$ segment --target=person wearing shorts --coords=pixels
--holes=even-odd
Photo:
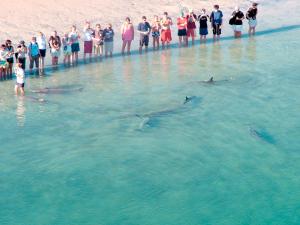
[[[96,24],[96,25],[93,37],[93,41],[94,51],[95,58],[97,61],[98,56],[102,57],[103,53],[104,37],[104,30],[101,29],[101,25],[100,24]]]
[[[25,44],[25,41],[21,40],[23,41],[20,41],[18,46],[17,47],[15,55],[16,59],[16,61],[22,64],[22,67],[25,71],[26,65],[26,55],[28,51],[28,50]]]
[[[63,63],[64,61],[64,65],[70,65],[70,59],[72,52],[71,47],[71,43],[68,33],[65,33],[62,39],[63,50],[64,58]]]
[[[211,14],[210,16],[210,20],[213,30],[213,36],[214,40],[220,40],[221,31],[222,23],[223,14],[221,10],[219,9],[219,5],[214,5],[214,9]]]
[[[11,40],[7,40],[5,44],[6,46],[6,50],[8,54],[6,59],[8,64],[7,71],[7,76],[11,78],[12,78],[12,73],[14,61],[14,46],[13,48]]]
[[[59,36],[58,36],[56,31],[53,31],[53,32],[49,40],[50,52],[51,52],[52,60],[52,65],[58,65],[58,59],[60,55],[61,44],[61,40]]]
[[[202,9],[201,14],[198,16],[199,26],[200,41],[204,41],[205,43],[206,39],[206,35],[208,34],[208,27],[207,22],[209,18],[210,17],[206,14],[206,10],[204,9]]]
[[[248,19],[249,27],[249,32],[248,30],[249,35],[255,35],[255,31],[257,24],[257,11],[258,11],[257,9],[258,3],[254,3],[253,2],[252,7],[249,8],[246,14],[246,18]]]
[[[179,18],[177,18],[178,35],[179,39],[179,47],[183,46],[182,45],[182,42],[186,43],[185,44],[186,47],[187,45],[187,21],[186,17],[185,17],[183,12],[182,11]]]
[[[165,45],[169,46],[169,45],[172,40],[171,30],[171,26],[173,23],[171,18],[169,17],[167,12],[164,12],[163,17],[161,21],[161,37],[162,47],[165,48]]]
[[[109,52],[110,57],[112,57],[113,51],[113,46],[114,34],[114,30],[112,28],[112,24],[107,24],[107,26],[104,30],[103,33],[104,39],[104,43],[105,57],[107,57]]]
[[[191,37],[192,39],[192,43],[194,46],[194,42],[196,34],[195,29],[196,31],[196,25],[197,17],[191,9],[189,15],[186,16],[187,22],[187,40],[188,42],[188,38]]]
[[[6,77],[6,73],[8,65],[7,60],[8,52],[6,50],[6,45],[4,44],[3,43],[0,47],[0,80],[5,79]]]
[[[154,19],[151,25],[152,31],[153,45],[153,49],[155,50],[157,49],[158,51],[159,47],[160,43],[159,44],[160,35],[160,31],[161,27],[159,19],[157,15],[156,16],[155,14]]]
[[[39,68],[42,73],[44,71],[45,63],[46,51],[47,45],[47,41],[45,36],[42,32],[38,32],[38,37],[37,35],[36,42],[38,43],[39,49]]]
[[[30,43],[28,47],[28,54],[30,63],[29,68],[31,73],[35,63],[36,68],[39,70],[39,56],[40,58],[39,46],[37,42],[36,41],[36,37],[32,37],[32,41]]]
[[[149,36],[151,31],[151,27],[149,23],[147,20],[146,16],[143,16],[142,18],[142,22],[140,22],[137,29],[140,34],[140,41],[139,52],[142,53],[142,49],[144,45],[145,46],[145,50],[147,53],[149,41]]]
[[[23,95],[25,94],[24,88],[25,84],[25,72],[22,67],[22,64],[20,63],[16,63],[15,70],[16,80],[15,89],[14,87],[15,91],[15,94],[18,95],[18,90],[20,90],[22,96]]]
[[[241,9],[237,6],[236,5],[235,10],[232,14],[231,21],[232,19],[232,27],[234,31],[234,37],[236,38],[240,38],[242,34],[243,23],[244,15],[242,11],[239,10]]]
[[[85,26],[83,31],[84,35],[84,61],[86,61],[86,54],[89,54],[89,61],[93,60],[92,59],[93,43],[93,39],[94,31],[90,26],[90,22],[88,21],[86,21]]]
[[[80,51],[80,47],[79,43],[80,35],[75,25],[74,24],[71,28],[71,33],[70,31],[69,36],[71,44],[71,53],[72,51],[71,58],[71,63],[74,65],[78,63],[78,52]]]

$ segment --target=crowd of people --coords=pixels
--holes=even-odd
[[[55,30],[48,40],[44,34],[40,31],[36,36],[32,37],[30,42],[27,47],[24,41],[20,41],[16,48],[13,47],[11,40],[7,40],[5,44],[0,45],[0,80],[5,79],[12,78],[14,60],[16,60],[15,71],[17,79],[15,90],[17,95],[19,89],[24,95],[24,85],[26,62],[27,55],[29,60],[29,70],[31,73],[34,67],[39,71],[43,72],[45,65],[46,50],[49,48],[52,59],[52,65],[57,66],[62,52],[63,54],[63,63],[66,65],[76,65],[78,62],[78,54],[80,50],[80,40],[83,39],[83,58],[85,62],[88,56],[89,61],[96,60],[103,56],[108,57],[113,55],[115,33],[112,24],[107,24],[103,29],[99,23],[92,28],[90,22],[86,21],[82,32],[78,31],[75,25],[71,27],[70,31],[63,34],[62,39]],[[209,23],[211,24],[212,32],[214,41],[218,41],[222,32],[223,20],[223,14],[218,5],[214,5],[213,11],[208,15],[206,9],[202,9],[200,15],[197,16],[192,9],[187,12],[181,10],[176,22],[178,31],[179,47],[188,46],[189,38],[194,45],[196,34],[197,23],[199,23],[199,27],[198,31],[201,42],[205,42],[209,31]],[[144,47],[146,52],[149,46],[150,36],[152,36],[152,45],[154,50],[160,49],[160,44],[163,49],[169,46],[172,40],[172,35],[171,28],[174,23],[166,11],[162,17],[154,16],[153,20],[149,23],[145,15],[142,20],[138,25],[136,31],[139,35],[139,52],[142,53]],[[246,17],[239,7],[236,7],[229,20],[234,32],[234,36],[238,38],[242,36],[243,20],[247,18],[249,26],[249,35],[254,35],[257,22],[256,18],[257,14],[257,3],[252,3],[251,7],[246,11]],[[121,27],[122,45],[122,55],[130,54],[131,44],[134,39],[135,28],[128,16]]]

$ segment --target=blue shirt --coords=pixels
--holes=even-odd
[[[39,55],[39,47],[37,43],[33,43],[31,42],[28,47],[30,51],[30,55],[32,56],[36,56]]]
[[[138,31],[145,32],[149,32],[148,34],[143,34],[141,33],[140,35],[142,39],[144,36],[148,36],[149,35],[151,28],[150,24],[147,22],[141,22],[143,23],[139,23],[138,27]]]

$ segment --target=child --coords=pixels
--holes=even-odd
[[[70,39],[68,35],[68,33],[65,33],[63,38],[62,39],[63,50],[64,56],[64,61],[63,59],[64,65],[70,65],[70,60],[72,52],[71,48],[71,44]]]
[[[22,64],[22,67],[25,71],[26,65],[26,55],[28,51],[26,45],[25,46],[25,41],[20,41],[19,45],[17,47],[16,54],[15,52],[16,60],[16,61]]]
[[[0,47],[0,79],[2,79],[6,78],[6,72],[8,65],[7,60],[8,52],[6,50],[6,45],[4,44],[3,43]]]
[[[206,14],[206,10],[204,9],[202,9],[201,14],[198,16],[199,26],[200,41],[204,41],[205,43],[206,39],[206,35],[208,34],[208,26],[207,22],[209,18],[210,17]]]
[[[112,24],[108,24],[107,27],[108,28],[105,28],[103,32],[104,40],[105,56],[106,57],[107,57],[109,52],[110,56],[111,57],[112,57],[113,49],[113,44],[114,30],[112,28]]]
[[[22,67],[22,64],[20,63],[16,63],[15,70],[16,78],[17,78],[15,86],[15,94],[18,95],[18,89],[20,90],[22,97],[25,93],[24,89],[25,81],[25,73]]]

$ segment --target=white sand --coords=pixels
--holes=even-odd
[[[137,25],[142,15],[146,15],[151,20],[154,14],[161,15],[164,11],[168,11],[171,17],[176,18],[179,12],[179,1],[167,0],[150,0],[146,1],[122,0],[57,0],[11,0],[7,1],[1,1],[0,6],[1,10],[0,25],[0,43],[7,39],[11,39],[15,45],[20,40],[24,40],[28,43],[32,35],[36,35],[37,31],[43,31],[48,38],[53,30],[57,30],[60,35],[69,31],[72,24],[76,24],[81,31],[85,20],[90,20],[93,26],[97,23],[104,25],[107,23],[112,23],[116,33],[115,42],[116,49],[120,50],[120,27],[125,17],[128,16],[132,18],[134,25]],[[300,24],[300,16],[296,7],[299,8],[300,4],[300,0],[257,0],[261,3],[259,7],[259,25],[258,29],[277,27],[290,24]],[[193,8],[197,15],[201,8],[205,8],[210,12],[214,3],[218,3],[223,11],[225,19],[224,24],[224,34],[231,34],[231,29],[227,22],[235,5],[239,4],[245,12],[251,3],[247,0],[220,0],[216,1],[204,0],[191,0],[187,1],[180,1],[189,8]],[[137,38],[133,45],[135,49],[138,43]],[[174,26],[172,31],[176,31],[176,26]],[[177,36],[173,39],[177,42]],[[246,31],[247,24],[244,29]]]

